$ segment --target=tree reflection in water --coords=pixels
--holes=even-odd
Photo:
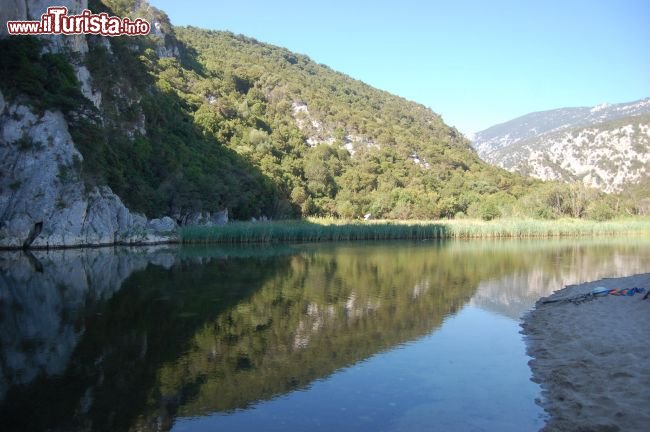
[[[169,430],[177,416],[196,416],[232,411],[298,389],[366,358],[432,332],[449,316],[469,302],[514,317],[533,304],[536,298],[569,283],[643,271],[650,259],[650,246],[635,241],[575,241],[342,244],[241,248],[196,248],[114,249],[0,254],[0,398],[0,423],[16,430]]]

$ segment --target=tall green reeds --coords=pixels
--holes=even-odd
[[[411,239],[416,240],[450,238],[464,239],[477,238],[530,238],[579,237],[625,235],[650,235],[650,218],[632,218],[606,222],[568,219],[549,221],[540,220],[500,219],[488,222],[472,220],[430,221],[345,221],[326,219],[312,219],[300,221],[280,221],[259,223],[241,222],[230,223],[224,226],[206,227],[185,227],[180,230],[181,241],[185,243],[256,243],[279,242],[304,242]]]

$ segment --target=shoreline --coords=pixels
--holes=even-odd
[[[578,219],[541,220],[531,219],[500,219],[489,221],[471,219],[426,221],[422,220],[373,220],[367,221],[327,219],[306,219],[254,222],[233,222],[219,226],[186,226],[149,240],[144,239],[106,243],[33,245],[26,247],[19,245],[0,245],[0,250],[44,250],[168,244],[282,244],[320,242],[408,240],[422,240],[523,239],[582,238],[627,237],[632,236],[650,237],[650,218],[636,217],[602,222]]]
[[[96,244],[95,243],[68,245],[64,244],[60,245],[44,246],[17,247],[7,246],[0,246],[0,252],[7,251],[5,252],[28,251],[39,251],[58,250],[81,249],[96,249],[103,248],[126,247],[141,247],[176,244],[182,244],[181,240],[177,238],[166,240],[158,240],[149,242],[145,241],[141,242],[120,242]]]
[[[543,399],[539,403],[549,416],[543,431],[620,431],[645,430],[650,421],[650,345],[648,341],[650,325],[650,299],[643,300],[644,294],[629,296],[617,296],[609,295],[577,304],[570,302],[546,302],[590,293],[596,287],[618,289],[638,287],[650,290],[650,273],[625,277],[604,279],[566,287],[536,302],[535,308],[524,316],[522,326],[534,382],[541,385]]]

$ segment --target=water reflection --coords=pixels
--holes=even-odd
[[[517,320],[535,304],[538,299],[566,286],[609,277],[619,277],[648,272],[650,261],[650,239],[621,240],[585,239],[582,240],[526,241],[503,241],[454,243],[450,248],[456,247],[468,254],[482,254],[489,253],[499,255],[502,262],[508,262],[513,268],[503,270],[497,277],[482,279],[470,304]],[[514,262],[515,255],[519,258]]]
[[[275,248],[190,248],[108,249],[0,254],[0,423],[17,430],[170,430],[177,418],[204,416],[217,412],[236,413],[262,401],[310,387],[315,381],[327,378],[336,371],[429,334],[442,326],[445,319],[469,304],[516,319],[539,297],[570,283],[645,271],[650,261],[650,242],[611,241],[579,241],[410,243],[282,246]]]

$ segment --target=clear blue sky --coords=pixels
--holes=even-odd
[[[317,1],[301,0],[204,0],[194,1],[150,0],[151,4],[167,12],[173,24],[232,31],[296,51],[369,84],[426,105],[441,115],[446,122],[466,133],[472,133],[530,112],[569,106],[583,106],[630,101],[650,96],[650,0],[535,1],[471,0],[422,1],[340,0]]]

